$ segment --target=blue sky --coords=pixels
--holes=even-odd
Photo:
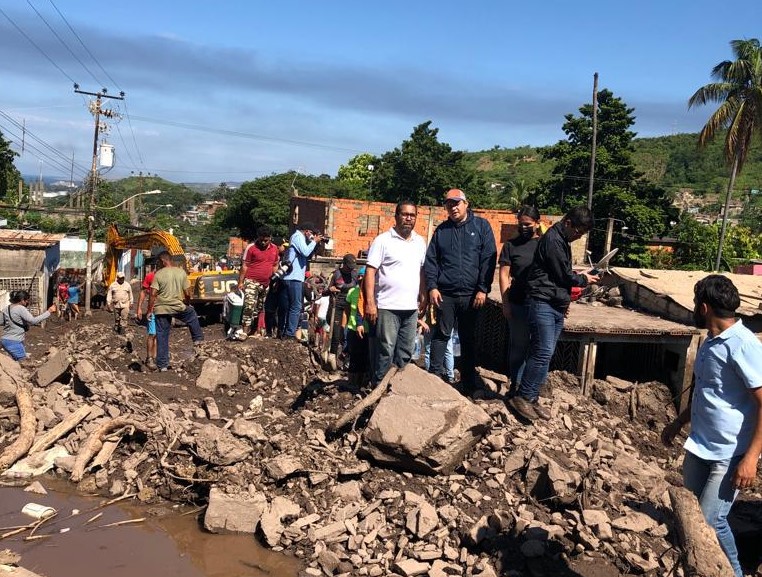
[[[0,0],[0,51],[4,55],[0,110],[0,130],[20,153],[20,123],[51,148],[46,157],[28,147],[16,164],[24,174],[66,175],[72,153],[80,176],[91,166],[93,122],[85,98],[73,93],[72,79],[91,92],[105,86],[112,95],[124,90],[128,100],[110,104],[124,115],[105,138],[116,147],[117,163],[107,177],[122,177],[141,170],[177,182],[234,182],[288,170],[335,175],[340,165],[359,152],[382,153],[399,145],[417,125],[431,119],[441,140],[460,150],[551,144],[562,137],[563,116],[591,101],[593,72],[599,72],[600,83],[637,110],[635,130],[641,137],[699,130],[712,109],[687,110],[687,98],[709,79],[711,67],[730,56],[729,40],[762,35],[762,1],[738,0],[729,9],[708,0],[642,0],[635,2],[549,0],[531,3],[490,0],[468,2],[395,0],[380,3],[316,0],[181,2],[176,0],[113,2],[86,0]],[[55,9],[63,15],[99,64],[85,51]],[[51,26],[69,49],[50,32]],[[33,46],[16,27],[38,45]],[[87,72],[70,51],[93,73]]]

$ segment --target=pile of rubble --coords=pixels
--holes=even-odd
[[[618,380],[595,382],[593,399],[582,397],[574,375],[553,373],[551,397],[543,400],[551,409],[554,419],[528,426],[517,421],[504,405],[505,382],[500,375],[483,372],[484,391],[473,403],[413,365],[395,376],[377,406],[341,428],[335,424],[365,396],[312,363],[302,344],[251,339],[245,343],[207,342],[202,358],[188,356],[175,373],[140,373],[134,346],[92,326],[82,326],[58,342],[32,374],[0,355],[0,464],[6,476],[22,477],[47,471],[67,476],[84,490],[120,495],[133,493],[146,502],[161,498],[207,504],[203,522],[207,530],[253,532],[266,546],[304,559],[304,575],[579,575],[588,564],[611,574],[681,574],[673,535],[665,472],[676,468],[658,442],[661,428],[674,414],[667,389],[657,383],[636,385]],[[28,447],[13,447],[26,434]]]

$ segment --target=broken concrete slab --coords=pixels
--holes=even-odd
[[[225,493],[218,487],[212,487],[209,496],[208,506],[204,518],[204,528],[213,533],[237,532],[248,533],[254,532],[262,514],[268,506],[266,497],[262,492],[251,495],[245,493],[232,495]]]
[[[96,369],[92,362],[86,359],[79,359],[75,366],[75,371],[79,379],[84,383],[90,383],[96,381]]]
[[[214,392],[220,386],[233,386],[237,384],[239,379],[239,363],[234,361],[219,360],[210,358],[204,361],[200,374],[196,381],[196,386],[207,391]]]
[[[410,364],[391,379],[389,394],[382,398],[375,410],[363,434],[363,452],[379,462],[413,472],[428,474],[448,474],[461,463],[463,457],[490,429],[491,419],[485,411],[438,378],[414,365]]]
[[[68,451],[62,445],[57,445],[47,450],[38,452],[18,461],[10,468],[3,472],[3,476],[14,477],[34,477],[39,476],[49,471],[53,468],[56,459],[69,456]]]
[[[37,369],[36,376],[36,382],[39,387],[44,387],[55,381],[70,369],[70,359],[66,350],[59,350],[51,355],[45,363]]]
[[[211,464],[221,466],[229,465],[244,460],[253,450],[251,446],[239,440],[227,430],[211,425],[207,425],[199,428],[196,432],[195,436],[196,450],[200,458]]]
[[[262,515],[260,521],[260,529],[267,544],[272,547],[277,545],[285,529],[283,523],[286,519],[298,516],[301,510],[300,506],[289,499],[279,496],[274,498],[268,507]]]

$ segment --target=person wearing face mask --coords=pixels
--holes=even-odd
[[[520,383],[529,349],[530,338],[528,321],[529,309],[526,303],[527,277],[540,237],[539,223],[540,217],[539,211],[534,206],[522,206],[517,213],[519,236],[504,243],[499,259],[499,282],[503,306],[503,312],[509,328],[509,347],[508,360],[510,383],[509,397],[514,395]]]
[[[551,360],[564,325],[564,320],[571,302],[571,287],[584,287],[598,280],[598,276],[589,272],[577,273],[572,270],[571,243],[581,238],[592,228],[594,220],[592,212],[585,206],[578,206],[573,208],[558,222],[551,227],[540,239],[527,275],[527,301],[529,312],[530,346],[517,394],[508,400],[508,405],[525,420],[532,421],[537,419],[550,420],[551,412],[538,402],[540,388],[547,376]]]
[[[754,333],[735,316],[741,302],[737,287],[726,277],[714,274],[699,280],[694,287],[694,321],[697,327],[707,330],[707,337],[699,349],[694,366],[695,385],[690,403],[679,416],[665,427],[661,435],[662,442],[669,447],[684,426],[690,423],[691,430],[684,444],[683,478],[685,487],[695,494],[707,523],[714,528],[719,543],[726,555],[736,577],[744,575],[738,559],[737,547],[727,517],[740,490],[751,488],[756,483],[759,458],[762,451],[762,346]]]
[[[277,269],[279,264],[279,254],[278,249],[272,242],[272,234],[270,228],[264,225],[258,228],[256,241],[248,246],[245,251],[239,277],[239,287],[243,288],[244,302],[241,323],[241,329],[245,334],[249,333],[252,325],[264,309],[264,305],[269,291],[271,277]]]
[[[129,310],[133,303],[133,294],[131,285],[126,282],[124,272],[119,271],[116,276],[116,280],[109,286],[107,293],[107,310],[114,312],[114,329],[117,334],[122,334],[127,326],[129,317]]]

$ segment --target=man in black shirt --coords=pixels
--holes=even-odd
[[[510,406],[530,422],[538,418],[549,420],[551,416],[549,410],[537,402],[540,388],[547,376],[551,359],[563,328],[564,322],[571,300],[571,287],[582,287],[597,281],[598,277],[589,273],[575,273],[572,268],[570,243],[582,237],[592,228],[594,220],[591,212],[585,205],[574,208],[546,232],[539,241],[527,279],[527,294],[529,306],[530,349],[517,395],[509,400]]]

